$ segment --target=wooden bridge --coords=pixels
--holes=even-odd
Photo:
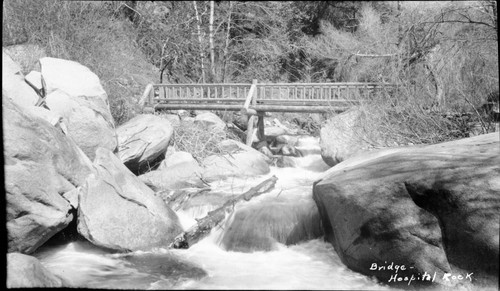
[[[251,83],[223,84],[149,84],[146,89],[139,103],[144,106],[150,108],[154,111],[183,109],[188,110],[209,110],[240,111],[248,116],[247,144],[250,143],[254,125],[254,118],[258,115],[258,135],[263,138],[264,126],[263,118],[266,112],[342,112],[364,100],[372,99],[376,94],[385,94],[389,90],[393,90],[396,86],[392,84],[382,83],[258,83],[256,79]]]

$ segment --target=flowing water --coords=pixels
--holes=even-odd
[[[278,243],[276,248],[271,251],[241,252],[227,251],[221,246],[221,239],[225,230],[221,227],[213,230],[209,236],[186,250],[177,250],[155,249],[147,252],[139,251],[125,254],[113,253],[98,248],[83,240],[58,245],[44,246],[34,255],[51,271],[64,279],[66,283],[76,287],[126,289],[332,289],[383,290],[393,289],[378,283],[373,279],[354,272],[344,266],[330,244],[318,238],[288,246]],[[272,175],[276,175],[279,179],[273,191],[243,203],[257,203],[270,197],[281,197],[285,199],[296,199],[309,198],[312,194],[312,183],[319,178],[328,167],[323,162],[317,151],[317,140],[311,139],[311,145],[302,145],[302,151],[313,153],[301,158],[293,158],[296,167],[282,168],[272,167],[271,174],[250,179],[232,178],[211,184],[212,189],[229,195],[242,193]],[[177,212],[185,230],[195,222],[194,218],[202,217],[214,207],[201,205]]]

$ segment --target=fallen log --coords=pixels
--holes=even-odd
[[[203,218],[197,220],[197,224],[186,231],[177,236],[168,248],[186,249],[199,241],[208,235],[213,228],[221,223],[225,218],[227,213],[231,213],[235,204],[243,200],[248,201],[254,197],[261,195],[273,189],[278,179],[275,175],[266,180],[254,187],[232,199],[229,200],[220,207],[210,212]]]
[[[169,207],[175,211],[180,210],[188,200],[205,192],[208,192],[212,189],[208,188],[187,188],[183,189],[175,190],[160,191],[156,192],[155,195],[161,197]]]

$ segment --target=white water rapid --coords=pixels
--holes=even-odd
[[[269,251],[243,252],[227,251],[222,248],[220,243],[224,232],[224,228],[217,228],[206,238],[188,249],[176,250],[157,249],[145,252],[136,252],[125,254],[113,254],[93,246],[85,241],[76,241],[60,245],[44,246],[34,255],[51,271],[61,277],[69,284],[76,287],[124,289],[316,289],[396,290],[380,284],[373,279],[352,271],[344,266],[330,244],[318,238],[287,246],[278,242],[276,249]],[[234,194],[242,193],[274,174],[279,178],[273,191],[241,204],[257,203],[274,196],[283,199],[309,199],[312,195],[312,184],[328,167],[323,162],[317,151],[317,139],[310,138],[310,144],[303,144],[301,151],[311,153],[304,157],[293,159],[297,167],[279,168],[273,166],[270,174],[250,179],[232,178],[211,184],[212,190]],[[200,206],[177,212],[185,229],[195,222],[194,217],[202,217],[212,208]]]

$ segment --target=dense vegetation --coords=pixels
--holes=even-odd
[[[133,97],[139,96],[145,84],[152,81],[170,83],[197,82],[249,82],[253,79],[274,82],[384,82],[400,84],[399,90],[363,105],[368,126],[376,126],[379,134],[390,136],[397,144],[428,143],[468,136],[472,120],[480,124],[482,133],[491,131],[492,126],[481,108],[489,96],[498,97],[498,59],[497,8],[495,1],[446,2],[352,1],[283,1],[279,2],[227,1],[147,1],[85,2],[10,0],[3,2],[3,47],[24,34],[28,43],[40,45],[49,56],[75,60],[89,67],[99,75],[110,97],[113,115],[119,124],[134,115]]]

